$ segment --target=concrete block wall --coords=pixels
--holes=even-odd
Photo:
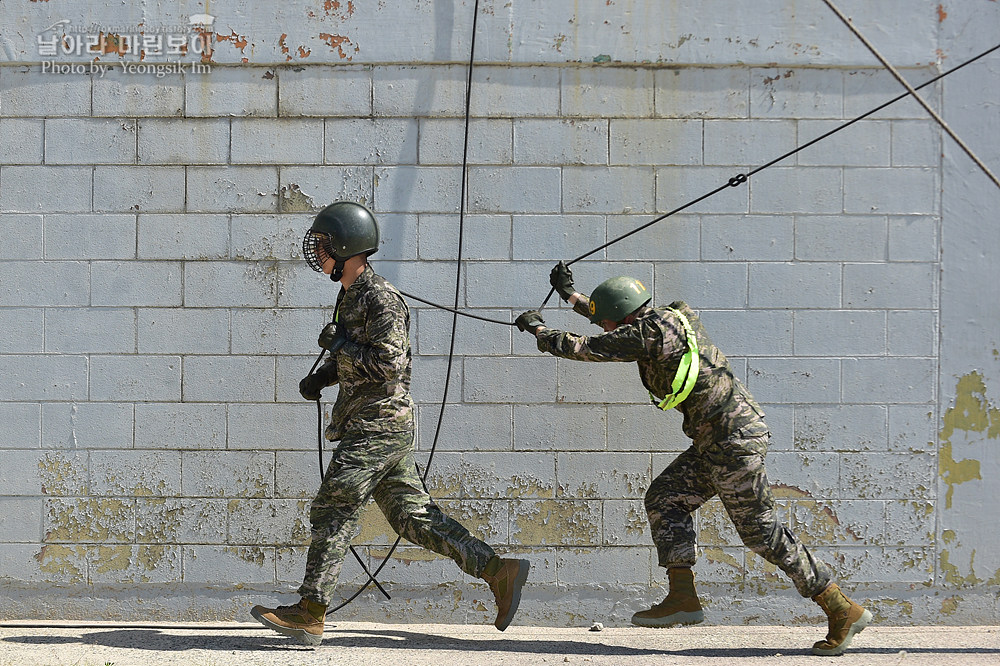
[[[298,585],[309,535],[308,506],[319,482],[315,407],[299,397],[296,382],[309,370],[338,288],[306,267],[298,243],[316,211],[337,198],[363,201],[377,212],[384,236],[373,266],[403,290],[448,305],[455,294],[466,69],[448,61],[228,62],[221,56],[202,71],[143,76],[124,72],[45,74],[36,63],[0,67],[0,310],[0,480],[0,615],[26,618],[243,619],[250,603],[275,600]],[[785,521],[889,622],[996,622],[997,603],[945,556],[942,504],[972,473],[942,453],[938,429],[950,406],[942,391],[942,137],[937,125],[913,102],[900,103],[574,265],[578,288],[588,291],[610,275],[633,274],[651,287],[656,301],[688,300],[766,411],[773,435],[767,466]],[[621,63],[545,62],[544,58],[512,67],[495,59],[473,68],[467,199],[458,306],[483,316],[508,320],[542,302],[553,262],[585,254],[898,94],[897,83],[872,66]],[[649,538],[642,498],[651,480],[686,446],[678,414],[653,410],[632,365],[575,363],[539,355],[531,338],[509,327],[459,317],[450,378],[446,377],[452,315],[411,300],[420,465],[430,457],[447,379],[448,393],[427,486],[443,508],[501,551],[525,554],[534,563],[521,621],[563,625],[593,619],[622,624],[635,608],[662,595],[665,582]],[[702,557],[697,569],[715,622],[812,622],[820,611],[797,597],[788,580],[742,546],[721,505],[713,499],[697,515]],[[489,622],[490,593],[447,560],[403,543],[378,577],[395,592],[389,603],[372,591],[339,613],[345,619]],[[372,504],[354,543],[369,567],[378,567],[396,536]],[[561,329],[598,331],[565,307],[549,307],[545,319]],[[365,579],[350,560],[342,577],[345,596]],[[916,62],[903,71],[918,84],[938,71]],[[937,83],[923,93],[939,105],[946,89]]]

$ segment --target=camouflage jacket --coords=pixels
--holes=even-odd
[[[631,324],[621,325],[613,331],[593,336],[584,336],[552,329],[538,331],[537,344],[538,350],[571,360],[636,362],[643,385],[659,400],[671,392],[671,385],[682,357],[688,349],[682,323],[667,307],[642,307]],[[727,358],[712,343],[697,314],[684,301],[676,301],[669,306],[685,315],[697,337],[700,359],[700,367],[697,381],[690,395],[676,407],[684,415],[683,430],[696,444],[722,440],[740,428],[763,417],[763,412],[743,384],[733,373]],[[583,294],[573,307],[578,313],[589,317],[589,299]]]
[[[327,439],[340,440],[347,431],[375,433],[401,432],[414,429],[414,404],[410,393],[411,371],[411,349],[409,339],[409,308],[395,287],[368,267],[347,290],[341,289],[337,299],[337,319],[345,328],[349,342],[337,352],[336,361],[340,388],[326,433]]]

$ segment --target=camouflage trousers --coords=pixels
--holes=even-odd
[[[489,545],[470,534],[466,528],[442,512],[424,489],[416,469],[412,449],[413,432],[397,433],[346,433],[334,453],[310,510],[312,540],[308,551],[305,575],[298,594],[319,603],[330,605],[350,543],[357,531],[362,508],[372,496],[394,530],[408,541],[453,559],[465,573],[478,577],[495,552]]]
[[[764,460],[770,435],[765,424],[758,422],[742,428],[726,440],[705,445],[696,444],[679,455],[651,484],[645,496],[645,504],[660,567],[693,566],[696,560],[696,534],[693,523],[693,513],[713,496],[718,495],[744,544],[753,551],[786,573],[802,596],[810,597],[822,591],[830,582],[832,573],[828,566],[813,555],[778,518],[774,498],[767,479]]]

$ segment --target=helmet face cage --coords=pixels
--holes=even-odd
[[[329,235],[321,232],[310,230],[304,236],[302,245],[303,255],[310,268],[317,272],[323,273],[323,263],[329,258],[333,258],[332,244],[332,240]]]

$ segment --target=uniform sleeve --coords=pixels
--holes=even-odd
[[[605,333],[594,336],[583,336],[570,332],[547,328],[537,333],[537,346],[540,351],[573,360],[601,362],[632,362],[648,356],[646,345],[638,326],[626,325]]]
[[[577,299],[573,306],[573,309],[576,313],[589,319],[591,315],[590,310],[590,301],[589,296],[580,292],[577,292]]]
[[[409,341],[408,330],[408,312],[405,303],[397,295],[385,293],[383,297],[375,299],[368,305],[365,326],[365,331],[368,343],[347,342],[340,350],[351,357],[373,380],[390,380],[404,372],[408,362]]]

